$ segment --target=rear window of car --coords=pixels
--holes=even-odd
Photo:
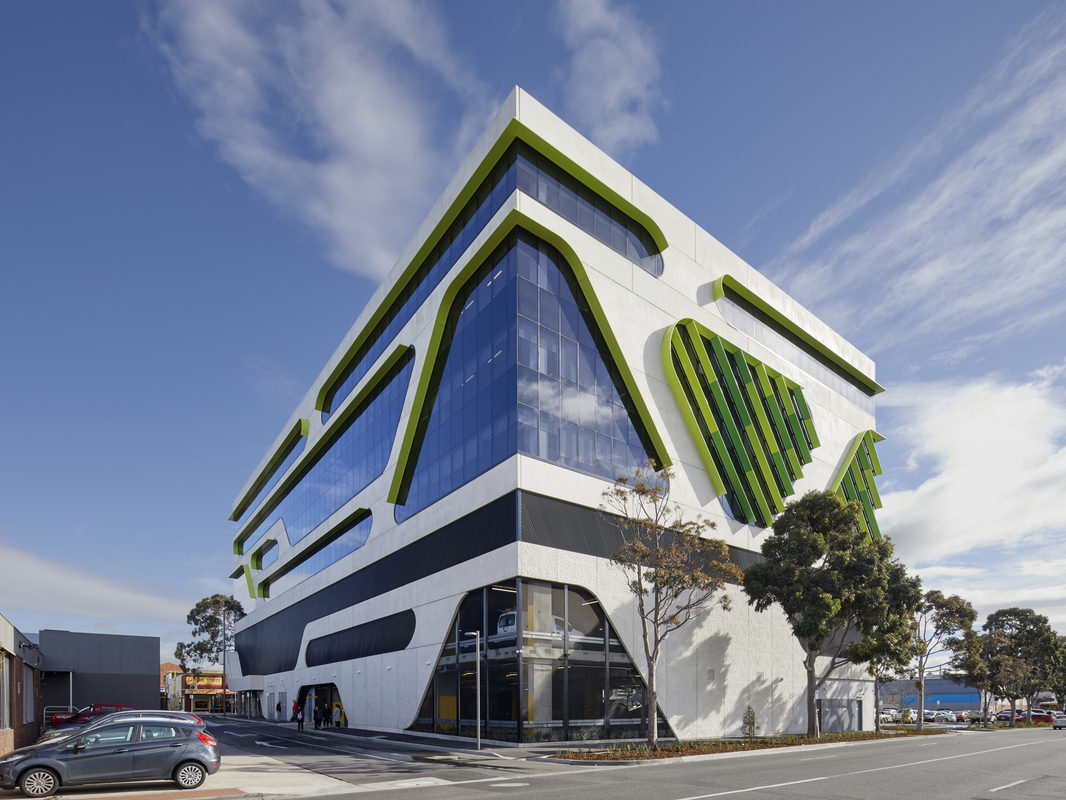
[[[175,726],[150,724],[152,725],[141,725],[141,741],[175,740],[188,737],[182,735],[182,730]]]

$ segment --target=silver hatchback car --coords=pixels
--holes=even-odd
[[[79,735],[34,745],[14,751],[0,759],[0,788],[9,789],[17,787],[27,796],[37,798],[49,797],[64,786],[137,781],[172,780],[182,789],[198,788],[209,774],[217,773],[221,763],[217,741],[203,726],[173,719],[144,717],[132,720],[119,720],[87,730]]]

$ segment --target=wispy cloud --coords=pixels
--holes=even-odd
[[[797,240],[767,266],[772,274],[802,300],[873,352],[936,333],[938,341],[949,338],[947,358],[957,357],[987,338],[1044,323],[1066,311],[1059,299],[1066,288],[1066,95],[1066,13],[1054,6],[1021,31],[997,64],[961,104],[889,160],[887,164],[819,216]]]
[[[0,562],[6,566],[4,578],[0,583],[0,606],[6,611],[27,612],[37,619],[52,617],[63,620],[73,617],[100,622],[126,621],[172,625],[184,620],[195,599],[166,597],[152,593],[136,585],[109,578],[62,563],[49,560],[0,541]]]
[[[303,396],[305,387],[291,376],[277,361],[261,354],[249,354],[242,358],[244,377],[249,386],[256,392],[271,400],[278,400],[286,409],[290,409],[299,403]]]
[[[905,562],[943,568],[959,556],[993,546],[1023,559],[1035,547],[1062,540],[1066,533],[1066,404],[1063,383],[1049,378],[1014,384],[991,376],[964,383],[935,383],[898,387],[882,402],[895,406],[903,420],[893,433],[893,439],[901,442],[911,460],[930,468],[932,475],[915,488],[884,493],[883,530],[892,537]]]
[[[238,1],[223,3],[171,1],[163,3],[144,26],[164,56],[178,88],[196,110],[198,131],[251,187],[282,211],[323,234],[330,258],[340,267],[376,278],[386,271],[496,106],[484,84],[450,48],[446,27],[433,8],[413,0],[383,0],[337,5],[320,2],[281,4]],[[433,91],[443,91],[464,113],[441,131]]]
[[[559,10],[561,32],[565,44],[572,55],[565,91],[566,104],[570,120],[588,135],[592,142],[617,159],[624,159],[639,147],[659,141],[655,115],[665,103],[660,84],[659,41],[630,8],[618,6],[609,0],[560,0]]]

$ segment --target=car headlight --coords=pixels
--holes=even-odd
[[[0,758],[0,765],[10,764],[21,760],[27,757],[29,754],[19,753],[11,754]]]

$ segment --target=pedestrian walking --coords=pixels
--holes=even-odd
[[[275,717],[276,722],[280,722],[281,716],[282,706],[279,700],[276,705],[276,719]]]
[[[302,708],[299,708],[297,711],[296,716],[298,731],[304,731],[304,712]]]
[[[299,706],[298,700],[294,700],[292,708],[292,715],[291,720],[295,721],[296,716]]]
[[[313,709],[313,721],[315,730],[319,730],[322,720],[322,713],[320,707],[316,704]]]
[[[339,729],[341,721],[342,713],[341,704],[334,705],[333,715],[333,719],[335,728]]]

